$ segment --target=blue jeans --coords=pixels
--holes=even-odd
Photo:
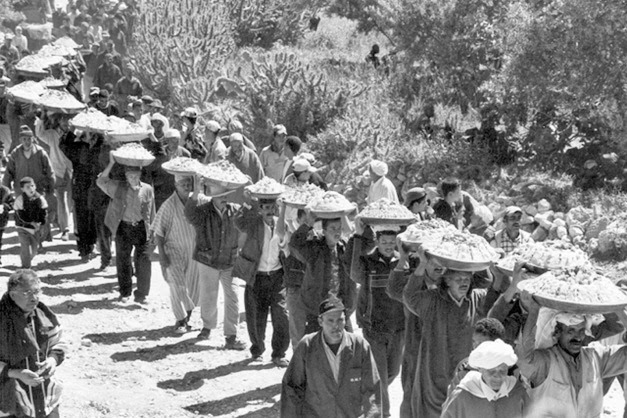
[[[130,297],[132,289],[133,263],[137,280],[137,288],[134,294],[135,298],[145,298],[148,294],[150,289],[151,273],[151,264],[148,252],[148,244],[144,222],[141,221],[134,226],[128,223],[121,222],[116,232],[115,244],[116,246],[116,264],[120,295],[123,297]],[[135,250],[132,264],[130,255]]]
[[[289,324],[286,306],[286,292],[283,286],[283,271],[279,270],[269,274],[258,273],[253,286],[247,285],[245,291],[245,306],[247,327],[251,345],[250,351],[253,356],[260,356],[265,350],[265,339],[268,314],[270,312],[273,328],[272,343],[272,358],[284,358],[290,342],[289,333]]]

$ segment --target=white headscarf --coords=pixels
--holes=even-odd
[[[599,324],[605,320],[605,316],[598,314],[578,314],[563,312],[548,308],[542,307],[539,312],[538,316],[536,334],[536,340],[535,349],[541,349],[550,348],[557,342],[554,336],[555,328],[557,321],[567,326],[573,326],[585,322],[586,331],[586,335],[592,336],[591,327]]]
[[[493,341],[486,341],[482,343],[470,353],[468,363],[472,368],[479,369],[493,369],[504,363],[509,367],[513,366],[517,361],[518,359],[511,345],[506,343],[500,339]]]
[[[370,164],[370,167],[375,174],[382,177],[386,175],[388,172],[388,166],[385,162],[378,160],[372,160]]]

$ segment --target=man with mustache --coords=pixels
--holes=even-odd
[[[521,297],[530,314],[522,332],[522,343],[516,348],[519,359],[518,365],[523,376],[528,379],[531,389],[529,393],[531,402],[528,416],[539,417],[559,417],[568,418],[601,417],[603,410],[603,379],[627,372],[627,345],[606,347],[601,345],[587,346],[586,342],[592,334],[591,327],[605,320],[601,315],[585,315],[554,311],[540,313],[540,306],[524,291]],[[536,348],[536,329],[549,329],[551,346],[547,348]],[[544,327],[538,324],[538,315],[545,316]],[[547,346],[540,341],[540,346]]]

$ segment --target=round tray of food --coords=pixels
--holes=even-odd
[[[132,123],[127,121],[123,121],[127,124],[118,123],[119,126],[112,126],[113,129],[107,131],[108,136],[113,140],[119,142],[136,142],[149,137],[150,132],[142,126],[136,123]]]
[[[48,89],[39,97],[39,104],[45,108],[55,111],[66,113],[77,113],[85,109],[86,105],[78,100],[68,92]]]
[[[186,157],[176,157],[172,159],[163,163],[162,168],[167,172],[174,175],[194,175],[201,169],[202,165],[198,160],[192,158]]]
[[[523,281],[518,284],[518,288],[531,294],[538,304],[545,307],[575,313],[602,314],[623,310],[627,305],[627,295],[609,279],[603,276],[590,266],[584,266],[579,268],[550,271],[535,278]]]
[[[35,55],[29,55],[24,57],[16,64],[15,69],[17,72],[25,75],[40,76],[44,76],[48,75],[48,71],[51,66],[65,63],[64,57],[58,56],[45,56],[37,54]]]
[[[324,194],[324,190],[314,184],[308,183],[303,184],[286,186],[284,193],[282,194],[282,198],[286,205],[299,209],[304,209],[309,202]]]
[[[115,116],[107,116],[103,113],[93,108],[88,109],[79,113],[70,120],[70,125],[77,129],[104,134],[107,132],[122,129],[131,123]]]
[[[267,176],[262,179],[256,183],[252,185],[246,186],[246,190],[250,192],[251,196],[258,199],[277,199],[284,192],[285,188],[282,184],[278,183],[277,181],[270,177]]]
[[[401,241],[406,244],[411,245],[418,245],[430,240],[437,239],[439,236],[447,231],[456,231],[456,228],[450,223],[440,219],[430,219],[432,220],[419,221],[412,224],[407,227],[406,231],[400,234]]]
[[[350,213],[351,212],[356,210],[356,206],[339,193],[332,191],[328,191],[307,204],[306,208],[309,209],[312,214],[318,218],[323,219],[334,219]]]
[[[52,42],[52,45],[57,46],[62,46],[67,48],[76,49],[80,47],[81,46],[77,43],[71,38],[67,36],[65,36],[59,38]]]
[[[394,202],[386,198],[382,198],[366,206],[359,214],[360,219],[365,223],[369,225],[407,225],[416,222],[416,217],[408,208],[396,202]]]
[[[467,271],[477,271],[486,269],[499,258],[498,253],[482,237],[472,234],[460,232],[456,230],[450,230],[442,234],[436,239],[432,240],[428,240],[423,243],[426,253],[440,262],[443,266],[454,270]]]
[[[237,189],[249,183],[250,179],[231,163],[225,160],[223,160],[218,162],[202,165],[199,170],[198,174],[210,182],[222,187],[229,189]]]
[[[40,96],[46,92],[46,88],[38,82],[28,80],[6,89],[6,93],[9,97],[21,102],[26,103],[38,103]]]
[[[39,50],[37,54],[43,56],[56,56],[70,58],[76,56],[77,52],[74,48],[64,45],[60,44],[56,44],[46,44]]]
[[[570,243],[559,240],[552,240],[554,241],[530,242],[522,245],[502,259],[498,261],[496,267],[505,274],[512,276],[513,272],[513,268],[516,260],[524,261],[528,270],[537,274],[541,274],[549,270],[582,267],[590,264],[589,258],[587,254],[579,248]]]
[[[67,83],[65,80],[62,80],[51,77],[47,77],[37,82],[40,84],[44,87],[47,88],[57,89],[61,89],[66,87]]]
[[[152,163],[156,158],[147,150],[139,144],[134,143],[130,143],[121,146],[112,152],[113,156],[118,163],[123,165],[140,167],[144,167]]]

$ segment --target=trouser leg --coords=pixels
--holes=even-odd
[[[57,177],[54,192],[57,202],[57,220],[59,228],[62,232],[67,230],[69,225],[69,219],[68,192],[68,186],[71,180],[68,172],[65,176],[66,177],[62,178]]]
[[[300,300],[300,287],[290,287],[286,289],[286,303],[288,312],[289,330],[290,339],[293,347],[294,349],[305,334],[305,330],[306,316]]]
[[[253,286],[249,285],[246,286],[244,294],[244,299],[247,327],[249,338],[251,343],[250,352],[252,356],[261,356],[265,350],[264,339],[259,334],[259,330],[258,323],[260,319],[258,317],[259,311],[258,307],[260,302],[258,299],[257,288],[257,281]]]
[[[232,273],[232,268],[219,271],[219,278],[223,288],[224,294],[224,336],[237,336],[237,329],[239,322],[239,304],[238,285],[233,282]]]
[[[76,222],[75,229],[77,233],[77,248],[80,256],[84,256],[88,255],[92,252],[96,234],[95,229],[95,221],[93,213],[88,208],[88,204],[86,199],[74,200],[74,205],[76,216]]]
[[[273,329],[273,333],[271,342],[272,346],[272,358],[284,358],[290,342],[289,323],[285,297],[287,292],[283,286],[283,277],[282,273],[273,278],[272,287],[270,295],[270,311]]]
[[[109,264],[112,258],[111,249],[112,234],[108,227],[106,226],[104,222],[106,211],[106,205],[95,210],[94,211],[97,238],[100,249],[101,259],[102,264]]]
[[[151,278],[151,265],[148,250],[149,245],[148,245],[146,228],[143,221],[133,227],[134,245],[135,246],[134,259],[135,274],[137,278],[137,288],[134,294],[135,298],[144,298],[148,296],[150,290]]]
[[[32,252],[32,245],[30,237],[28,232],[18,231],[18,236],[20,244],[20,254],[21,264],[23,268],[30,268],[33,255]]]
[[[364,337],[370,345],[377,368],[379,374],[382,399],[382,417],[390,417],[390,409],[388,388],[389,384],[388,354],[389,336],[387,335],[364,330],[363,333]]]
[[[203,323],[203,327],[209,329],[215,329],[217,325],[217,305],[219,285],[220,281],[219,279],[220,271],[200,263],[196,263],[199,267],[200,271],[199,285],[200,295],[199,299],[201,310],[201,318]]]
[[[133,248],[132,229],[123,223],[120,224],[116,233],[115,243],[116,249],[116,267],[117,271],[120,295],[124,297],[130,296],[132,292],[132,272],[131,255]]]

